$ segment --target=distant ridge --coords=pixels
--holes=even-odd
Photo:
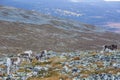
[[[53,17],[46,15],[41,14],[33,11],[29,11],[15,8],[12,7],[0,6],[0,49],[1,53],[7,52],[10,51],[10,53],[16,53],[18,49],[23,50],[29,49],[38,51],[40,50],[47,49],[51,49],[55,51],[65,52],[69,51],[82,50],[98,50],[102,49],[102,46],[106,44],[118,44],[119,47],[120,43],[120,34],[113,33],[111,32],[107,32],[103,29],[87,24],[73,21],[69,20],[61,19]]]

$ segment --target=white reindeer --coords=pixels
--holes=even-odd
[[[9,76],[10,73],[10,69],[12,61],[11,60],[8,56],[6,59],[7,73]]]
[[[33,50],[30,50],[26,51],[23,53],[28,54],[29,59],[30,58],[33,52],[31,51]]]

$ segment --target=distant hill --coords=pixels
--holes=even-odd
[[[45,0],[36,0],[27,2],[29,1],[27,0],[1,0],[0,3],[2,5],[8,6],[12,6],[23,9],[37,11],[41,13],[50,15],[55,16],[62,18],[65,18],[75,20],[89,24],[96,25],[94,26],[102,27],[109,31],[120,33],[120,17],[119,19],[120,13],[120,2],[118,1],[113,1],[97,0],[83,0],[80,2],[79,2],[76,0]]]
[[[55,51],[65,52],[79,50],[98,50],[102,49],[102,46],[106,44],[118,44],[119,47],[120,43],[120,34],[118,34],[110,32],[106,32],[106,30],[102,29],[99,28],[88,24],[77,22],[70,20],[61,19],[38,13],[37,12],[24,10],[11,7],[0,6],[0,49],[1,53],[7,52],[12,53],[16,53],[17,51],[21,51],[29,49],[36,51],[39,51],[45,49],[51,49]]]

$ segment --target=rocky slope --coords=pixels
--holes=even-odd
[[[15,53],[18,51],[20,51],[28,49],[39,51],[40,50],[47,49],[51,49],[55,51],[61,51],[63,52],[68,51],[83,50],[87,50],[102,49],[102,46],[106,44],[118,44],[119,47],[120,43],[120,34],[113,33],[109,32],[107,32],[103,29],[90,25],[82,23],[69,20],[61,19],[38,13],[37,12],[24,10],[11,7],[8,7],[0,6],[0,49],[1,53],[7,52],[11,53]]]

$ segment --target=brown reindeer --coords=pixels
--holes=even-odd
[[[113,45],[105,45],[104,47],[104,51],[106,51],[106,49],[112,50],[116,50],[117,49],[117,45],[111,44]]]

